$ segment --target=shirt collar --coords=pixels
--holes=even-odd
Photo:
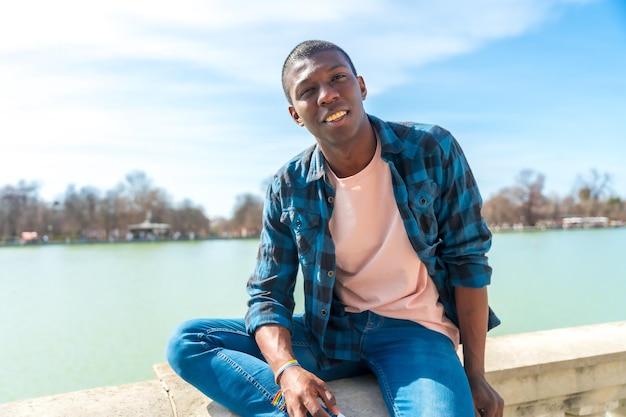
[[[400,154],[405,148],[403,142],[399,139],[392,127],[387,123],[376,117],[368,114],[369,119],[381,143],[383,159],[387,159],[384,155],[393,154]]]
[[[315,145],[311,156],[311,160],[308,171],[306,179],[307,184],[308,183],[323,179],[326,173],[325,166],[326,163],[323,155],[318,145]]]
[[[368,117],[380,141],[382,150],[382,155],[383,159],[388,160],[384,155],[397,154],[403,151],[405,147],[392,128],[387,123],[376,117],[368,114]],[[306,179],[307,184],[324,178],[326,174],[326,161],[318,145],[315,145],[312,152],[310,164]]]

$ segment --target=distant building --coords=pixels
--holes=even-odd
[[[138,224],[128,225],[129,235],[130,240],[155,240],[168,238],[170,233],[170,225],[163,223],[151,223],[151,213],[148,211],[146,218],[143,222]]]
[[[567,217],[562,219],[562,228],[586,228],[605,227],[609,226],[609,217]]]

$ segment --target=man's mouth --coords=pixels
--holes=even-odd
[[[343,110],[341,110],[327,117],[324,121],[325,122],[333,122],[341,118],[347,114],[347,111]]]

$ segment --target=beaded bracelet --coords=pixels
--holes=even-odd
[[[300,366],[299,362],[297,360],[293,359],[288,361],[280,367],[277,371],[275,375],[275,381],[278,385],[280,378],[280,377],[285,370],[290,367],[295,366]]]

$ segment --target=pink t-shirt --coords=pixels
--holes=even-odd
[[[385,317],[412,320],[430,329],[445,334],[458,346],[459,340],[459,330],[444,314],[443,306],[438,301],[438,292],[425,267],[410,244],[393,193],[390,167],[381,157],[381,147],[379,141],[372,161],[361,171],[353,176],[340,179],[330,170],[329,178],[336,191],[335,205],[330,222],[330,230],[336,249],[337,268],[335,291],[339,298],[345,304],[347,312],[358,312],[369,310]]]

